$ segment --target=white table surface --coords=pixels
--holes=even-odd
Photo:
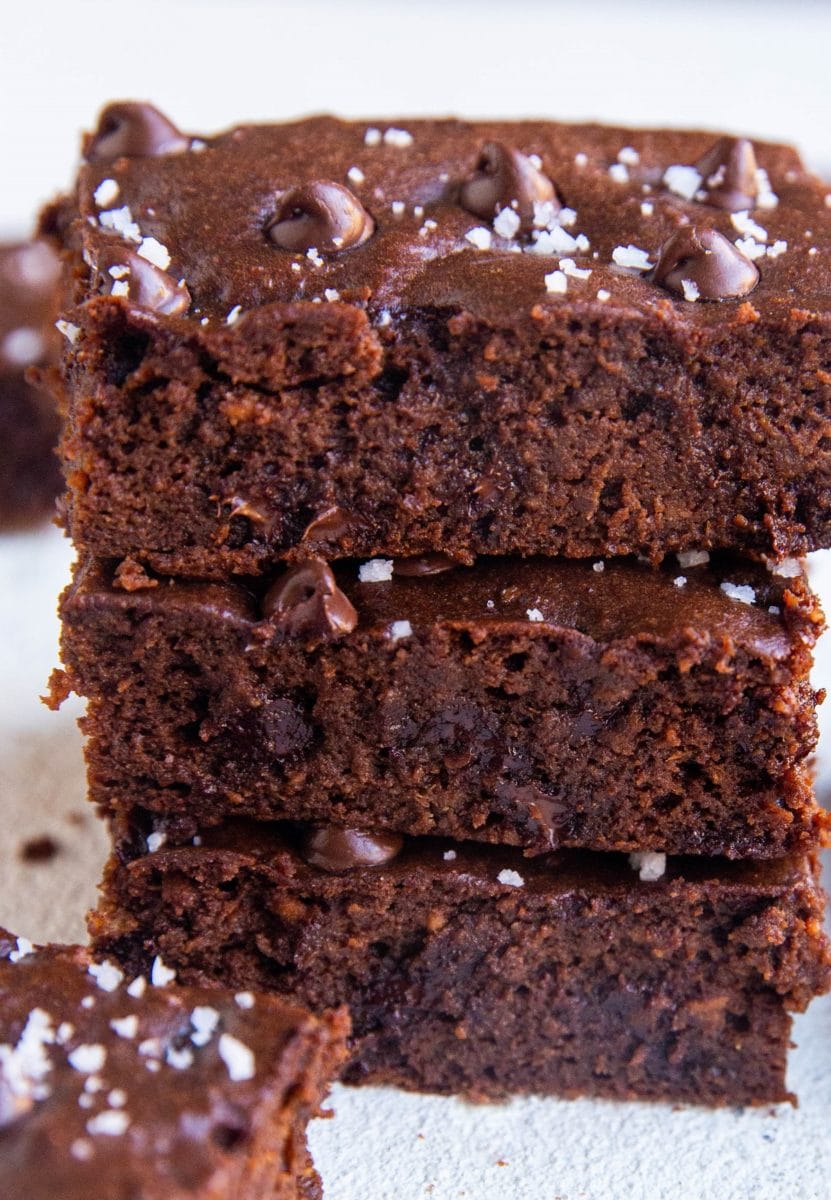
[[[545,3],[444,0],[398,4],[368,0],[283,3],[260,0],[149,0],[131,7],[94,0],[34,0],[4,5],[0,59],[0,109],[4,114],[4,167],[0,201],[0,231],[24,231],[33,209],[71,177],[80,132],[108,98],[151,98],[190,131],[211,130],[245,119],[276,119],[324,109],[351,115],[441,113],[598,117],[607,121],[726,128],[798,142],[813,165],[831,175],[828,68],[831,4],[793,2]],[[649,1105],[529,1099],[485,1107],[379,1089],[334,1089],[335,1121],[313,1123],[311,1141],[329,1200],[808,1200],[831,1198],[831,999],[825,997],[797,1022],[788,1084],[801,1095],[800,1108],[714,1112]],[[0,538],[0,807],[6,835],[0,842],[0,921],[35,939],[80,939],[105,850],[104,834],[85,804],[77,701],[53,715],[37,702],[56,657],[55,597],[66,579],[71,552],[56,530],[47,527],[37,533]],[[62,847],[49,865],[25,865],[16,854],[22,839],[49,831]],[[831,728],[820,753],[820,790],[831,795]],[[831,609],[831,564],[815,555],[815,580]],[[817,678],[831,687],[831,647],[826,639],[818,657]]]

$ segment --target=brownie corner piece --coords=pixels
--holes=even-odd
[[[69,528],[82,551],[119,558],[135,552],[160,570],[196,575],[258,572],[299,552],[334,557],[447,552],[466,562],[481,554],[647,555],[655,562],[669,551],[720,547],[781,556],[819,548],[831,540],[828,250],[831,222],[825,188],[786,146],[697,132],[649,131],[549,122],[412,121],[401,127],[320,117],[281,125],[244,126],[209,139],[156,135],[171,123],[145,105],[108,109],[87,147],[73,194],[49,216],[50,230],[75,264],[74,343],[66,345],[70,419],[64,443]]]
[[[318,1200],[321,1187],[306,1147],[306,1123],[315,1115],[344,1056],[348,1021],[344,1010],[316,1017],[276,996],[175,986],[172,973],[159,958],[144,976],[127,977],[115,961],[93,957],[81,946],[38,946],[0,931],[0,1194],[34,1200],[81,1200],[93,1194],[106,1200],[140,1195],[145,1200],[209,1200],[221,1194],[238,1200]]]

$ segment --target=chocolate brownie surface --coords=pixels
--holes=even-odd
[[[313,820],[508,843],[537,854],[556,846],[770,857],[816,844],[827,822],[814,800],[805,763],[816,742],[815,697],[807,676],[822,617],[796,562],[782,566],[789,576],[733,562],[653,568],[631,561],[481,560],[471,569],[433,560],[341,564],[335,572],[318,561],[280,572],[271,586],[197,583],[152,578],[130,566],[85,565],[63,599],[63,651],[68,677],[59,681],[89,698],[85,728],[92,798],[110,815],[129,811],[177,842],[232,815]]]
[[[341,1062],[348,1023],[342,1012],[318,1018],[276,997],[169,986],[173,973],[159,960],[147,965],[149,976],[127,977],[112,961],[95,961],[79,946],[38,947],[0,931],[0,1194],[25,1200],[85,1200],[89,1197],[140,1200],[313,1200],[320,1195],[319,1181],[306,1150],[305,1131]]]
[[[784,1073],[792,1010],[802,1008],[829,983],[828,949],[822,929],[823,897],[810,859],[798,856],[760,864],[639,856],[632,867],[623,856],[564,852],[528,861],[509,850],[421,838],[396,842],[324,828],[297,833],[236,823],[204,834],[200,846],[161,850],[131,862],[112,859],[92,931],[98,946],[138,970],[159,952],[188,980],[202,984],[233,978],[246,986],[274,989],[316,1009],[348,1000],[354,1024],[353,1054],[344,1077],[351,1082],[384,1082],[425,1090],[497,1097],[514,1091],[671,1099],[714,1104],[777,1101],[787,1098]]]
[[[103,556],[135,555],[159,569],[202,576],[265,571],[274,559],[318,552],[327,557],[445,551],[468,561],[477,554],[646,554],[656,560],[670,550],[724,546],[783,556],[830,544],[828,246],[831,218],[825,190],[789,147],[693,132],[645,131],[543,122],[344,122],[325,116],[279,126],[246,126],[206,140],[186,138],[146,106],[121,106],[104,114],[71,197],[46,214],[43,227],[62,243],[76,271],[67,373],[71,408],[63,451],[70,487],[67,525],[82,550]]]
[[[54,367],[59,357],[61,340],[55,328],[59,299],[60,264],[56,255],[45,241],[0,244],[0,530],[25,526],[48,515],[62,486],[56,450],[60,425],[57,405],[45,386],[27,380],[28,369]]]

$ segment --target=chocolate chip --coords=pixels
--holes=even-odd
[[[123,295],[137,305],[158,313],[171,316],[184,314],[190,306],[191,300],[189,292],[185,285],[119,241],[109,239],[97,244],[93,252],[94,265],[99,277],[99,284],[107,294]]]
[[[552,181],[537,168],[526,155],[501,143],[493,142],[484,145],[473,173],[462,185],[460,200],[462,207],[480,217],[491,221],[503,208],[512,208],[520,218],[520,228],[526,232],[533,228],[535,203],[551,203],[553,212],[559,211],[561,205]]]
[[[700,300],[719,300],[745,296],[753,290],[760,278],[758,268],[744,253],[717,230],[684,226],[671,236],[662,248],[657,264],[651,275],[652,281],[679,295],[691,298],[691,286]]]
[[[285,250],[302,253],[314,248],[322,253],[342,251],[361,244],[374,233],[374,221],[358,200],[348,189],[337,183],[328,181],[316,181],[289,189],[280,196],[276,211],[266,227],[266,235],[276,245]]]
[[[302,852],[304,858],[311,865],[332,873],[341,872],[363,866],[380,866],[394,859],[403,847],[402,835],[386,831],[369,832],[330,825],[317,825],[310,828],[303,839]]]
[[[50,834],[44,834],[24,841],[20,847],[19,856],[22,861],[32,863],[48,862],[60,852],[60,845]]]
[[[306,527],[301,536],[301,541],[323,542],[338,541],[348,535],[355,522],[349,511],[335,505],[320,512]]]
[[[729,211],[739,211],[753,208],[758,194],[757,165],[752,142],[747,139],[723,137],[716,141],[709,151],[699,159],[695,165],[702,178],[702,189],[706,194],[706,202]]]
[[[190,147],[191,139],[182,134],[171,121],[152,105],[140,102],[116,102],[105,107],[101,113],[96,131],[84,139],[83,155],[90,162],[106,161],[122,157],[151,157],[184,152]]]
[[[291,567],[274,583],[265,595],[262,605],[263,617],[276,621],[289,635],[298,636],[309,635],[323,637],[351,632],[358,624],[358,614],[346,595],[337,587],[333,573],[325,562],[315,559]]]
[[[439,574],[455,568],[460,564],[443,553],[431,553],[423,555],[394,560],[393,574],[402,577],[421,577]]]

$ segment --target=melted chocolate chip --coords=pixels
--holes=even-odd
[[[721,137],[695,165],[702,178],[702,189],[706,194],[707,202],[717,207],[731,211],[747,210],[754,206],[758,193],[757,166],[753,145],[748,139]]]
[[[462,186],[460,198],[462,207],[474,214],[491,221],[498,212],[507,207],[515,210],[520,219],[520,228],[527,233],[534,225],[534,203],[550,203],[556,213],[561,207],[554,185],[525,155],[501,143],[491,142],[484,145],[474,171]]]
[[[302,253],[314,248],[322,253],[342,251],[361,244],[374,233],[374,221],[353,193],[338,183],[320,180],[289,189],[280,196],[276,211],[266,227],[266,235],[276,245],[285,250]]]
[[[413,557],[394,560],[393,573],[400,577],[419,577],[436,575],[456,568],[459,563],[443,553],[429,553]]]
[[[310,560],[288,569],[272,586],[265,595],[262,605],[262,613],[265,618],[274,620],[290,635],[298,636],[309,635],[323,637],[351,632],[358,624],[358,614],[346,595],[337,587],[333,573],[327,564],[321,560]]]
[[[362,866],[380,866],[394,859],[403,847],[402,835],[386,831],[370,832],[330,825],[317,825],[308,830],[303,842],[302,852],[304,859],[311,865],[332,873],[344,872]]]
[[[113,239],[99,244],[94,253],[94,259],[99,278],[99,283],[107,294],[124,295],[136,305],[164,315],[181,315],[189,309],[191,301],[189,291],[185,285],[119,241]]]
[[[151,104],[138,102],[116,102],[105,107],[101,113],[96,131],[86,136],[83,149],[84,157],[91,162],[107,161],[121,157],[152,157],[180,153],[190,148],[191,139],[182,134],[171,121]]]
[[[338,541],[346,536],[350,531],[355,522],[354,517],[346,510],[336,505],[322,511],[307,525],[301,537],[301,541],[323,542]]]
[[[538,826],[545,841],[552,847],[558,845],[568,824],[568,809],[566,805],[551,798],[532,782],[524,783],[503,782],[496,786],[496,797],[514,809],[524,810]]]
[[[684,226],[671,236],[661,249],[658,262],[652,273],[652,281],[679,295],[689,298],[690,285],[694,285],[700,300],[718,300],[747,296],[760,280],[759,271],[753,262],[721,233],[713,229]]]

